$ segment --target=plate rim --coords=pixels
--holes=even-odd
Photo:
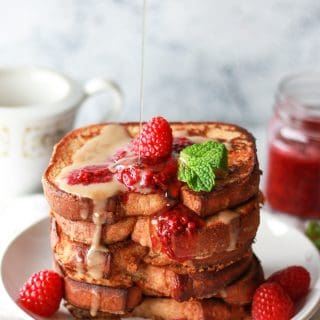
[[[44,216],[34,221],[27,227],[14,236],[8,241],[6,246],[3,252],[1,259],[0,267],[1,275],[0,279],[1,285],[5,290],[5,294],[7,298],[7,302],[10,302],[12,306],[14,306],[16,311],[19,313],[18,316],[21,317],[26,320],[32,320],[36,319],[31,315],[33,314],[29,314],[27,310],[22,309],[11,296],[9,293],[5,284],[4,277],[4,270],[3,266],[5,262],[5,259],[8,254],[10,248],[13,244],[16,241],[21,237],[22,237],[37,225],[41,224],[45,221],[50,219],[50,217],[48,216]],[[54,318],[51,319],[54,320]]]

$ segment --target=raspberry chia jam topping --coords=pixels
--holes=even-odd
[[[103,165],[90,165],[92,166],[88,166],[74,170],[68,177],[67,180],[68,180],[68,184],[73,185],[79,184],[86,185],[92,184],[95,183],[104,183],[109,182],[112,180],[113,174],[108,167],[109,166]]]
[[[192,247],[192,243],[196,243],[197,232],[204,222],[195,215],[192,211],[181,205],[176,207],[159,213],[153,216],[151,220],[151,226],[155,229],[156,237],[152,236],[152,243],[153,247],[157,246],[157,240],[159,239],[161,246],[161,251],[166,254],[170,258],[181,262],[187,260],[189,257],[183,249],[184,246],[188,247]]]

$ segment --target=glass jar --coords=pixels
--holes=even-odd
[[[280,84],[276,96],[273,115],[269,125],[268,140],[269,154],[266,183],[266,198],[270,207],[275,210],[304,217],[320,218],[320,73],[302,73],[285,78]]]

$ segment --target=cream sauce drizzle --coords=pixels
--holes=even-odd
[[[90,314],[92,317],[96,317],[99,309],[100,307],[101,302],[101,298],[100,294],[96,289],[92,289],[91,293],[92,293],[91,301]]]
[[[91,139],[82,146],[74,155],[72,159],[73,160],[71,165],[65,167],[56,178],[56,182],[59,188],[70,193],[100,201],[113,196],[124,190],[124,186],[114,178],[112,181],[104,183],[94,183],[87,185],[80,184],[72,185],[68,184],[67,179],[70,174],[75,170],[85,166],[107,164],[110,162],[110,158],[120,149],[125,147],[131,140],[131,139],[125,127],[118,125],[109,125],[104,127],[99,135]],[[85,212],[82,212],[84,219],[87,217]]]
[[[80,209],[80,217],[84,220],[86,220],[88,218],[89,212],[87,208],[84,208]]]
[[[72,164],[63,169],[56,179],[56,182],[61,189],[73,194],[92,199],[94,206],[93,210],[92,221],[95,225],[94,233],[91,246],[86,255],[87,271],[92,278],[98,280],[103,277],[103,272],[107,263],[108,255],[107,257],[108,250],[105,246],[101,244],[102,225],[106,223],[106,206],[108,198],[113,196],[124,190],[124,186],[115,179],[109,182],[103,183],[95,183],[87,185],[80,184],[76,185],[69,185],[67,181],[68,176],[75,170],[85,166],[92,165],[106,164],[111,163],[110,158],[120,149],[127,146],[131,139],[125,127],[118,125],[108,125],[103,128],[98,136],[91,139],[86,143],[74,154]],[[83,207],[80,211],[81,218],[86,220],[89,213],[87,209]],[[82,272],[79,261],[79,265],[78,270],[81,275]],[[93,301],[97,301],[96,297]]]
[[[105,246],[101,244],[101,237],[102,227],[106,220],[106,212],[101,211],[93,212],[93,221],[95,225],[95,229],[91,245],[86,257],[88,274],[94,279],[98,280],[103,278],[103,274],[104,268],[107,263],[107,256],[108,250]],[[99,208],[99,205],[96,206]]]
[[[82,277],[85,273],[84,266],[83,268],[84,261],[83,257],[78,253],[77,252],[76,259],[76,268],[77,274],[81,276]]]

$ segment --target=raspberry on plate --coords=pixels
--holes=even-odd
[[[278,283],[272,282],[268,282],[261,285],[256,291],[253,298],[252,307],[252,316],[253,320],[289,320],[294,314],[294,305],[290,297],[286,293],[282,287]]]
[[[48,270],[44,270],[36,273],[31,276],[19,291],[19,295],[18,302],[25,308],[29,311],[41,316],[48,317],[52,316],[59,308],[60,303],[63,295],[63,281],[60,275],[55,272]]]
[[[291,298],[295,302],[302,298],[306,296],[309,290],[310,284],[310,275],[308,271],[304,267],[300,266],[291,266],[274,273],[268,278],[267,282],[276,282],[281,285],[286,292]]]
[[[139,136],[138,136],[133,140],[132,147],[133,152],[137,155],[139,154],[139,143],[141,143],[140,148],[140,154],[141,158],[149,160],[155,161],[159,159],[164,158],[170,155],[172,150],[172,145],[173,139],[172,134],[172,130],[168,122],[162,117],[154,117],[147,123],[143,127]]]

